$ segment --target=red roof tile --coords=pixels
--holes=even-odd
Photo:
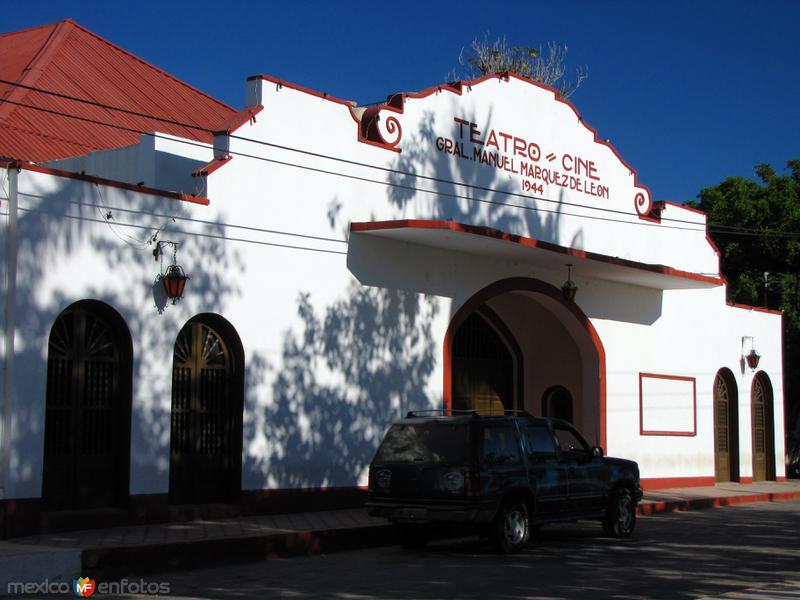
[[[0,79],[15,82],[14,86],[0,81],[0,157],[39,162],[79,155],[98,150],[124,146],[139,143],[139,132],[161,132],[210,143],[214,137],[210,132],[223,128],[236,114],[235,110],[118,47],[71,20],[0,35]],[[157,119],[122,112],[44,93],[38,90],[53,92],[156,117]],[[113,124],[133,131],[92,123],[84,119]],[[166,119],[180,124],[157,120]]]

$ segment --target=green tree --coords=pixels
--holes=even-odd
[[[754,170],[760,182],[738,177],[730,177],[718,185],[703,189],[698,196],[700,201],[689,204],[706,212],[711,236],[721,253],[721,270],[729,282],[727,292],[730,301],[784,311],[784,393],[787,434],[787,449],[797,446],[800,433],[800,374],[797,367],[800,356],[800,232],[800,160],[789,160],[787,174],[779,174],[768,164],[759,164]]]

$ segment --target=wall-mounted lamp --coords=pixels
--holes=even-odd
[[[161,280],[167,295],[172,301],[174,305],[180,298],[182,298],[186,282],[190,278],[185,273],[183,269],[180,265],[174,264],[169,266],[166,273],[162,276]]]
[[[177,251],[178,243],[170,241],[158,241],[153,253],[156,260],[162,259],[162,271],[159,277],[166,293],[167,297],[172,300],[172,305],[176,304],[178,300],[182,298],[186,283],[189,277],[181,266],[177,264]],[[173,260],[171,265],[167,269],[165,273],[163,269],[163,246],[173,246]]]
[[[568,271],[568,275],[567,279],[561,287],[561,289],[564,299],[569,302],[573,302],[575,298],[578,288],[574,281],[571,280],[571,270],[572,264],[566,264]]]
[[[758,366],[761,357],[754,348],[746,356],[746,361],[751,370],[755,370]]]
[[[756,350],[754,346],[754,340],[753,336],[742,336],[742,354],[748,366],[751,370],[755,370],[758,367],[761,356]],[[749,352],[746,350],[749,346]]]

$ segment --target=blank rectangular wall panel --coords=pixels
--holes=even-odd
[[[667,435],[696,436],[696,382],[695,378],[661,374],[640,373],[640,434],[645,435]]]

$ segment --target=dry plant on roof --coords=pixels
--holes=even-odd
[[[468,50],[462,50],[459,63],[466,73],[464,78],[471,78],[484,75],[505,73],[510,71],[554,88],[562,98],[567,98],[573,94],[588,77],[588,69],[585,65],[577,68],[574,80],[568,80],[564,78],[566,70],[565,65],[568,49],[567,45],[560,45],[555,42],[549,42],[544,53],[542,47],[510,46],[504,36],[492,41],[486,34],[482,40],[474,39]]]

